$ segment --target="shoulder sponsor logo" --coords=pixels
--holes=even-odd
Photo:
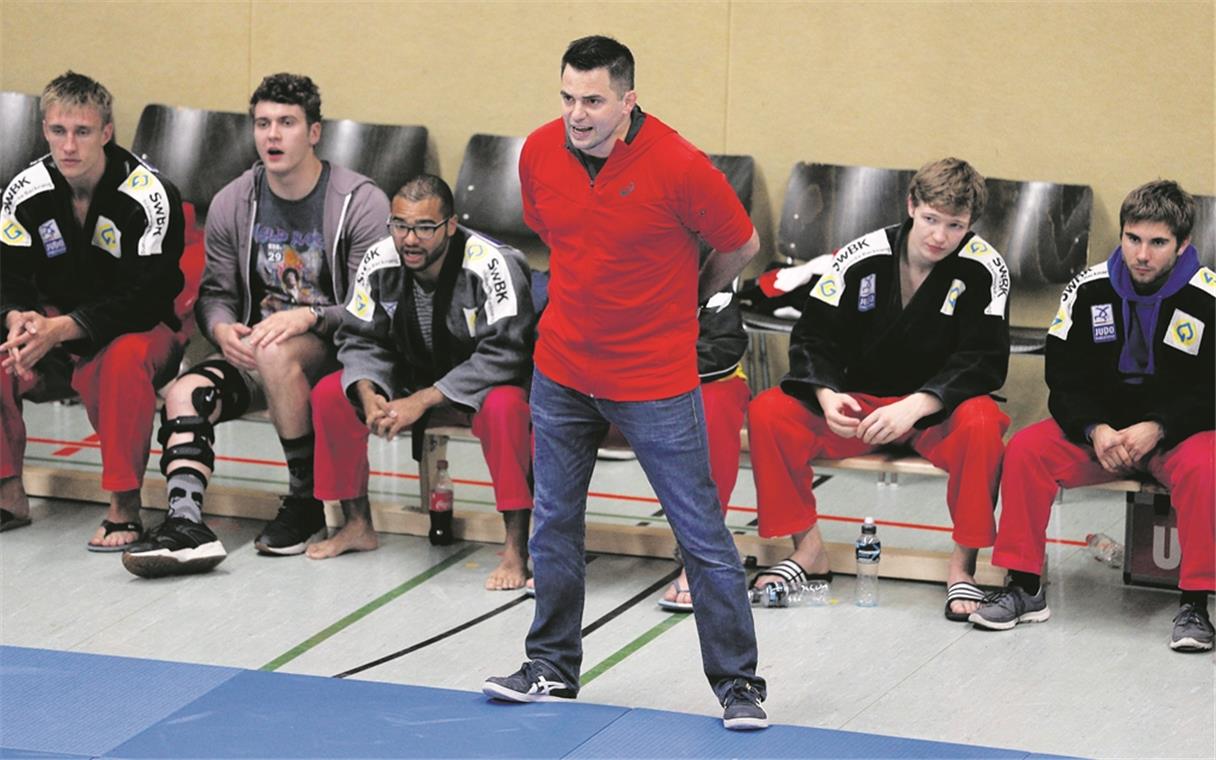
[[[1062,292],[1060,307],[1048,330],[1048,335],[1053,336],[1062,340],[1067,340],[1073,321],[1072,314],[1079,288],[1088,282],[1108,277],[1106,262],[1102,263],[1083,271],[1073,278]]]
[[[858,312],[867,312],[873,310],[876,304],[876,274],[872,273],[862,278],[859,285],[858,301],[857,308]]]
[[[816,286],[812,289],[811,297],[821,301],[831,306],[835,307],[839,306],[841,296],[843,289],[842,283],[837,273],[833,271],[822,276]]]
[[[1201,267],[1191,279],[1189,283],[1205,291],[1211,296],[1216,297],[1216,274],[1210,269],[1206,267]]]
[[[961,279],[954,279],[947,293],[940,310],[943,315],[950,316],[954,314],[958,299],[967,287]]]
[[[23,226],[14,219],[6,219],[0,227],[0,236],[2,236],[4,244],[16,247],[31,247],[32,241],[28,233]]]
[[[1117,336],[1112,303],[1091,305],[1091,324],[1094,343],[1103,343],[1116,341]]]
[[[845,290],[845,274],[850,267],[870,257],[882,255],[891,255],[891,250],[884,230],[877,230],[850,242],[836,252],[833,256],[830,271],[823,275],[811,292],[811,296],[834,307],[838,307]],[[859,293],[859,308],[862,299]]]
[[[0,213],[6,219],[13,216],[17,207],[26,200],[36,194],[53,189],[54,184],[44,164],[38,162],[23,171],[9,183],[0,202]]]
[[[362,284],[356,283],[353,289],[352,297],[346,308],[348,312],[358,319],[365,322],[372,322],[374,313],[375,304],[366,288]]]
[[[401,266],[401,261],[391,238],[386,238],[374,244],[368,249],[360,263],[355,276],[355,285],[363,287],[365,292],[370,291],[370,275],[374,272],[388,268]]]
[[[1196,357],[1200,350],[1205,325],[1201,320],[1179,309],[1175,309],[1164,337],[1164,344]]]
[[[971,259],[984,265],[990,274],[990,300],[983,312],[987,315],[1004,317],[1006,303],[1010,289],[1010,274],[1006,264],[998,252],[978,236],[974,236],[959,254],[961,258]]]
[[[40,225],[38,229],[39,235],[43,243],[47,258],[54,258],[67,252],[66,244],[55,219],[50,219]]]
[[[122,193],[130,197],[140,204],[146,217],[146,227],[139,240],[137,252],[140,257],[161,254],[164,239],[167,233],[170,215],[169,199],[164,186],[156,176],[145,166],[140,164],[128,176],[119,188]]]
[[[500,250],[481,239],[470,235],[465,247],[463,266],[479,278],[486,296],[485,306],[487,325],[494,325],[498,320],[516,316],[518,312],[518,303],[505,256]]]
[[[835,272],[843,274],[851,267],[861,261],[874,256],[892,254],[885,231],[877,230],[850,242],[836,252],[832,261],[832,267]]]
[[[103,215],[99,215],[92,240],[93,245],[108,253],[115,258],[121,258],[121,233],[115,224],[109,219]]]

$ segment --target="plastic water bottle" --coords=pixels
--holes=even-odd
[[[454,486],[448,470],[448,460],[441,459],[437,463],[436,477],[430,495],[429,507],[430,523],[429,540],[432,545],[448,545],[452,543],[452,517]]]
[[[1087,546],[1094,559],[1114,567],[1121,567],[1124,559],[1124,548],[1122,544],[1104,533],[1088,534],[1086,538]]]
[[[881,558],[881,543],[876,534],[876,526],[872,517],[865,517],[860,536],[855,543],[856,575],[856,605],[864,607],[877,606],[879,601],[878,584],[879,565]]]
[[[763,588],[749,588],[749,600],[752,605],[770,608],[808,606],[824,606],[828,604],[830,585],[826,580],[812,580],[805,583],[796,582],[790,583],[782,581],[765,584]]]

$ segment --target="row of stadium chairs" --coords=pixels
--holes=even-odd
[[[989,178],[989,207],[974,228],[1002,254],[1010,270],[1013,337],[1016,352],[1039,352],[1062,286],[1086,265],[1093,196],[1089,186]],[[776,258],[786,262],[807,261],[867,232],[903,218],[912,169],[895,169],[798,162],[790,172],[777,234]],[[132,148],[174,182],[202,220],[212,196],[257,159],[249,114],[151,104],[141,114]],[[475,133],[468,142],[454,191],[461,222],[532,253],[545,250],[535,235],[523,222],[517,168],[523,138]],[[365,124],[348,120],[326,120],[318,153],[322,158],[366,174],[390,195],[404,180],[427,166],[427,129],[422,126]],[[24,165],[46,151],[36,96],[7,92],[0,94],[0,179],[7,183]],[[710,157],[726,175],[750,214],[756,166],[751,156],[721,155]],[[1199,214],[1193,239],[1205,264],[1212,266],[1216,253],[1216,196],[1199,196]],[[756,314],[747,320],[754,330],[787,333],[792,323]]]

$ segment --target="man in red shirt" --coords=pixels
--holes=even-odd
[[[758,235],[728,182],[706,156],[660,121],[637,108],[631,51],[611,38],[595,36],[573,41],[563,57],[561,71],[562,117],[540,127],[528,138],[520,158],[524,218],[550,248],[549,303],[539,322],[531,402],[535,441],[535,528],[530,543],[536,590],[536,613],[526,644],[529,659],[515,675],[487,680],[482,689],[490,697],[518,701],[573,699],[577,694],[581,661],[580,627],[584,602],[584,542],[586,497],[598,446],[611,423],[627,438],[667,514],[683,553],[694,598],[704,669],[724,711],[727,729],[767,727],[764,680],[756,676],[757,650],[741,563],[723,521],[710,469],[696,352],[698,306],[729,283],[758,251]],[[699,271],[698,236],[717,251]]]

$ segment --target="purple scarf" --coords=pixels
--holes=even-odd
[[[1155,362],[1153,337],[1162,301],[1182,289],[1200,268],[1196,249],[1190,244],[1180,255],[1164,283],[1154,293],[1144,294],[1137,293],[1124,260],[1121,247],[1116,248],[1107,261],[1107,267],[1112,287],[1122,299],[1122,307],[1124,339],[1117,369],[1125,376],[1125,383],[1140,384],[1145,376],[1155,375]],[[1138,324],[1139,329],[1133,332],[1133,324]]]

